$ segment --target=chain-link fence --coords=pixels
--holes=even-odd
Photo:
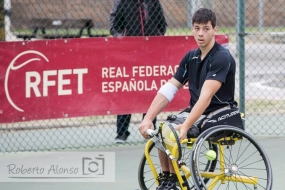
[[[127,16],[116,25],[112,24],[116,18],[112,18],[112,12],[119,11],[120,7],[113,5],[114,0],[0,0],[0,38],[4,41],[22,41],[26,40],[35,41],[41,39],[50,40],[64,38],[83,38],[106,37],[113,35],[128,35],[124,30],[119,27],[125,22],[130,22],[130,26],[133,31],[130,35],[163,35],[167,36],[184,35],[191,35],[191,16],[197,8],[206,7],[213,9],[217,14],[219,33],[224,33],[228,35],[230,40],[229,47],[230,51],[234,56],[237,64],[236,99],[239,103],[246,116],[246,131],[255,135],[285,135],[283,123],[285,119],[284,115],[285,109],[285,62],[285,15],[284,0],[164,0],[160,0],[161,6],[156,6],[157,0],[134,0],[126,1],[128,8],[123,14]],[[118,117],[114,115],[92,116],[88,117],[42,120],[4,124],[0,125],[1,152],[27,151],[106,146],[114,145],[114,141],[117,134],[116,122]],[[135,144],[144,142],[137,129],[143,114],[133,114],[131,118],[127,117],[122,119],[130,119],[128,143]],[[139,31],[135,26],[137,19],[134,15],[138,13],[148,19],[157,19],[157,22],[150,22],[149,26],[145,25],[145,31]],[[158,122],[166,118],[169,113],[163,112],[157,118]],[[113,28],[118,27],[117,32],[110,34],[110,24]],[[156,13],[147,14],[150,9]],[[151,31],[154,27],[156,31]]]

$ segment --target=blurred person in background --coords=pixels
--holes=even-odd
[[[167,25],[164,15],[163,9],[159,1],[160,0],[114,0],[114,1],[110,15],[110,31],[111,35],[116,37],[125,36],[162,36],[165,34]],[[115,139],[115,143],[125,143],[130,133],[128,130],[131,118],[131,114],[127,114],[123,115],[117,115],[117,136]],[[152,120],[154,127],[156,123],[156,116],[153,121]],[[143,114],[144,119],[145,114]]]

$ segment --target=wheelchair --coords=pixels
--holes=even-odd
[[[256,190],[272,190],[272,171],[269,159],[262,147],[254,138],[243,130],[240,126],[233,125],[226,125],[227,122],[219,123],[213,123],[196,137],[188,137],[181,141],[181,156],[180,160],[172,161],[172,164],[178,179],[177,185],[178,189],[185,190],[240,190],[244,189],[247,190],[251,189]],[[158,149],[162,150],[160,142],[156,136],[147,141],[143,155],[138,170],[138,180],[141,190],[155,190],[160,183],[159,175],[162,172],[158,154]],[[216,156],[212,160],[206,157],[208,150],[214,151]]]

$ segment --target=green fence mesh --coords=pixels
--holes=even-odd
[[[50,40],[64,38],[82,38],[105,37],[116,35],[163,35],[167,36],[184,35],[191,35],[191,17],[195,10],[201,7],[212,8],[217,14],[219,33],[224,33],[228,35],[230,40],[229,49],[236,59],[237,66],[236,97],[246,116],[246,131],[254,135],[285,135],[284,129],[285,97],[285,15],[284,0],[161,0],[159,5],[157,0],[134,0],[124,1],[127,5],[127,9],[120,12],[123,16],[119,18],[111,18],[109,14],[121,9],[112,4],[119,1],[107,0],[0,0],[0,41],[16,41],[45,39]],[[2,124],[0,124],[0,132],[1,152],[33,151],[59,149],[90,147],[113,146],[116,135],[116,115],[69,118]],[[135,144],[144,142],[137,129],[143,114],[132,114],[129,129],[131,134],[128,139],[128,144]],[[134,15],[137,11],[142,11],[148,19],[155,20],[150,22],[144,34],[137,31],[136,25],[137,19]],[[132,33],[128,33],[120,28],[124,22],[128,22]],[[164,112],[158,115],[158,122],[166,118],[169,113]],[[110,21],[113,28],[117,27],[118,31],[110,34]],[[112,25],[112,19],[121,19],[117,25]],[[146,10],[153,10],[148,15]],[[137,3],[142,3],[137,7]]]

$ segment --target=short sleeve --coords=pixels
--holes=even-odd
[[[188,52],[182,59],[178,68],[173,77],[180,82],[180,83],[184,85],[188,82],[188,78],[189,78],[188,74],[189,64],[188,66],[189,59],[191,52]]]

